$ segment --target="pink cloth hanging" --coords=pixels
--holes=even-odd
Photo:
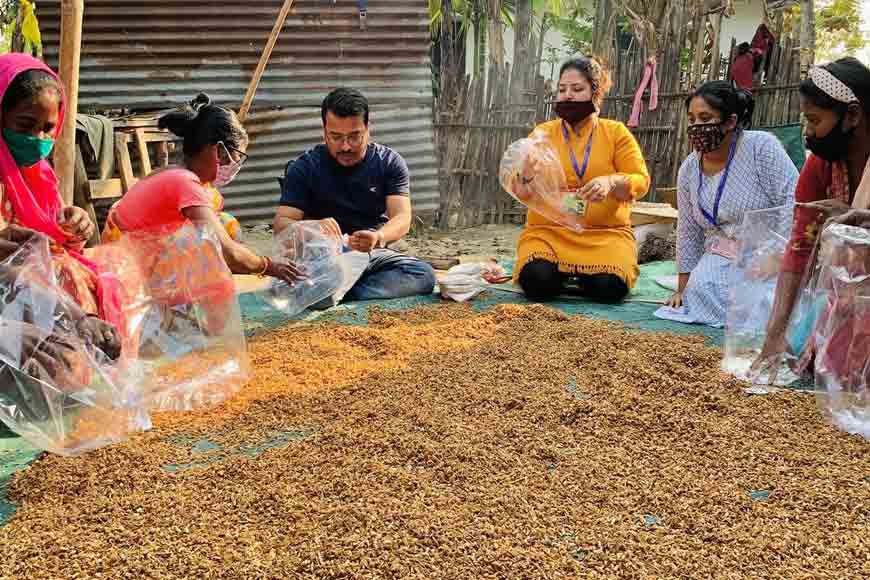
[[[655,57],[650,57],[645,65],[642,79],[636,91],[631,115],[627,125],[630,127],[637,127],[639,123],[642,106],[642,98],[645,90],[649,85],[650,93],[649,111],[653,111],[657,108],[658,92],[658,85],[656,69],[657,63]]]

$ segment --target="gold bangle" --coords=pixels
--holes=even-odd
[[[262,269],[257,275],[262,278],[266,275],[266,271],[268,270],[271,265],[271,259],[266,256],[262,256],[264,264]]]

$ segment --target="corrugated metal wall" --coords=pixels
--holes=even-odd
[[[372,138],[401,152],[412,172],[412,198],[417,214],[434,210],[438,204],[437,164],[432,125],[432,104],[427,3],[423,0],[369,0],[367,30],[360,30],[356,0],[297,0],[286,22],[258,90],[248,125],[252,138],[249,161],[234,183],[225,191],[228,209],[247,222],[271,219],[278,195],[277,180],[287,161],[322,140],[318,105],[327,91],[342,84],[363,90],[372,104]],[[283,0],[243,0],[235,2],[200,0],[88,0],[85,4],[79,106],[82,113],[124,109],[149,110],[172,107],[204,90],[217,102],[238,109]],[[60,24],[60,1],[43,1],[37,4],[47,61],[56,67]]]

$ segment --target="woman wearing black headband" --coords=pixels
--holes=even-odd
[[[796,191],[796,207],[792,233],[783,261],[765,344],[753,368],[758,374],[770,370],[772,382],[785,354],[799,356],[803,350],[803,363],[807,362],[812,354],[794,340],[789,344],[787,330],[815,245],[828,219],[863,227],[870,225],[870,154],[870,69],[855,58],[844,58],[826,65],[812,68],[800,86],[801,110],[806,120],[806,146],[812,153],[801,172]]]

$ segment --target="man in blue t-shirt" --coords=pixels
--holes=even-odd
[[[282,184],[282,192],[273,227],[276,234],[298,220],[318,220],[327,231],[348,236],[348,245],[353,250],[371,254],[369,264],[362,276],[344,297],[348,300],[385,299],[432,293],[435,283],[434,269],[426,263],[390,249],[390,245],[402,239],[409,231],[412,218],[408,168],[403,158],[391,149],[369,141],[369,107],[367,99],[358,91],[346,88],[338,88],[329,93],[323,101],[321,110],[325,143],[310,149],[288,166]]]

